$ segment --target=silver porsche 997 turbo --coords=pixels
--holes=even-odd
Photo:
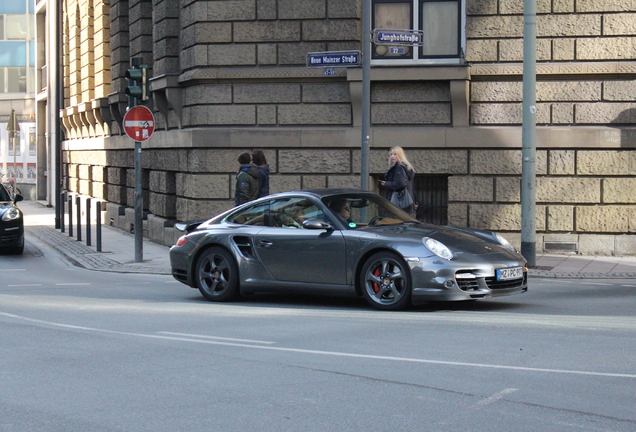
[[[185,233],[169,251],[173,277],[188,286],[199,289],[202,295],[210,301],[233,301],[246,294],[277,291],[362,295],[371,306],[383,310],[397,310],[425,302],[473,300],[521,293],[527,291],[527,268],[525,260],[517,250],[500,235],[489,231],[421,223],[377,194],[360,190],[327,189],[287,192],[268,196],[232,209],[204,222],[180,223],[175,226]]]

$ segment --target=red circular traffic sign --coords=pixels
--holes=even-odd
[[[152,134],[154,132],[155,122],[154,116],[151,110],[142,105],[138,105],[127,111],[123,119],[124,130],[130,138],[136,141],[146,141]]]

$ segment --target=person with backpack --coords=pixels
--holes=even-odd
[[[235,200],[235,205],[237,206],[258,198],[259,184],[258,180],[259,176],[258,168],[252,162],[251,154],[246,152],[240,154],[238,158],[240,165],[239,169],[236,175]]]

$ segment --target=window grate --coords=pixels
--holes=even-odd
[[[422,176],[416,175],[414,182],[414,192],[418,205],[416,217],[419,221],[441,225],[446,225],[448,222],[448,176]]]

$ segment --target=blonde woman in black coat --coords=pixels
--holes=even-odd
[[[380,185],[385,188],[385,197],[390,201],[393,192],[405,189],[407,193],[411,196],[413,202],[414,203],[402,209],[408,213],[415,217],[416,211],[416,205],[413,187],[413,182],[415,174],[414,170],[411,164],[408,160],[402,147],[397,146],[391,148],[388,153],[389,168],[385,174],[384,179],[380,181]]]

